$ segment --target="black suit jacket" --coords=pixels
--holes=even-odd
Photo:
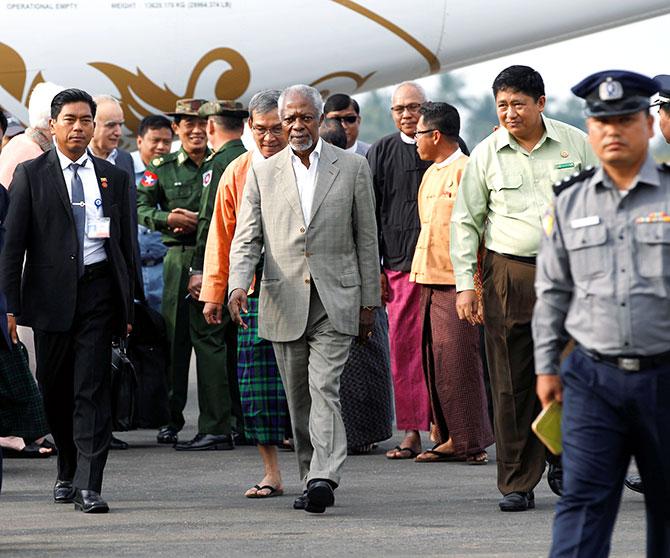
[[[129,177],[129,200],[132,226],[135,233],[133,237],[133,249],[135,260],[135,298],[139,300],[145,300],[145,298],[139,244],[137,236],[137,203],[134,162],[130,153],[124,150],[118,149],[115,164],[116,167],[125,171]]]
[[[53,149],[32,160],[18,165],[11,184],[10,193],[11,206],[6,221],[6,245],[0,257],[0,289],[7,297],[8,310],[16,315],[18,323],[44,331],[66,331],[71,328],[76,305],[78,280],[77,259],[78,243],[70,199],[56,151]],[[134,262],[130,212],[128,175],[111,164],[91,156],[98,182],[104,216],[111,218],[110,237],[105,242],[105,248],[116,284],[117,312],[115,323],[115,334],[125,335],[126,324],[132,321]]]
[[[0,289],[0,349],[9,349],[11,346],[8,334],[6,299],[3,292]],[[0,253],[2,252],[4,232],[4,223],[8,211],[9,203],[9,195],[6,189],[0,183]]]

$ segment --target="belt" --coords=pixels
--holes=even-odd
[[[580,346],[581,350],[594,360],[611,364],[626,372],[637,372],[642,370],[670,364],[670,351],[653,355],[644,356],[634,355],[604,355],[594,351],[586,349]]]
[[[163,262],[163,258],[152,259],[148,258],[146,259],[142,259],[141,263],[143,268],[144,267],[152,267],[160,264]]]
[[[499,255],[503,257],[511,260],[520,262],[535,266],[536,264],[536,257],[534,256],[530,257],[520,256],[508,254],[499,253]]]
[[[108,260],[104,260],[96,263],[84,266],[84,271],[80,279],[81,280],[90,280],[94,279],[108,275],[111,269],[111,266]]]

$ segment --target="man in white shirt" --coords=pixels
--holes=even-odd
[[[334,502],[333,490],[340,483],[340,471],[347,454],[347,445],[339,398],[340,376],[347,359],[352,335],[365,341],[372,335],[374,308],[380,306],[379,263],[373,191],[369,167],[363,158],[334,148],[319,138],[318,129],[323,117],[323,103],[317,90],[304,84],[286,88],[279,100],[280,119],[290,145],[272,157],[252,165],[248,172],[237,226],[230,253],[229,310],[233,321],[246,328],[242,315],[247,309],[247,293],[263,249],[265,253],[263,276],[259,302],[259,337],[272,341],[288,401],[301,477],[306,484],[305,494],[294,501],[294,508],[320,514]]]
[[[56,148],[16,167],[10,193],[11,203],[6,223],[6,245],[0,260],[0,288],[7,296],[10,334],[14,337],[17,323],[33,327],[36,350],[37,376],[43,396],[47,419],[58,450],[58,475],[54,490],[54,502],[75,504],[75,508],[84,512],[105,513],[110,508],[100,495],[104,468],[111,438],[111,335],[127,336],[132,318],[134,261],[127,174],[105,161],[90,156],[87,149],[93,133],[96,104],[86,92],[69,88],[56,95],[52,101],[50,127],[56,141]]]
[[[339,120],[343,127],[347,137],[346,150],[350,152],[365,156],[371,145],[358,140],[361,121],[359,104],[356,100],[345,94],[338,93],[330,96],[326,101],[324,108],[324,113],[326,118]]]

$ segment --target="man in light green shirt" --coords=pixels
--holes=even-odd
[[[500,503],[501,511],[522,511],[534,507],[533,489],[541,478],[545,465],[545,449],[531,431],[530,425],[542,408],[536,396],[532,340],[530,324],[534,302],[535,257],[539,249],[543,216],[553,196],[551,185],[596,162],[583,131],[542,115],[546,101],[541,74],[526,66],[510,66],[495,78],[493,88],[500,127],[474,149],[462,177],[451,221],[451,258],[454,268],[458,294],[456,304],[459,317],[473,324],[482,323],[485,309],[486,349],[492,390],[498,469],[498,488],[504,496]],[[483,309],[475,291],[478,256],[482,242],[485,248],[482,259]],[[552,489],[561,491],[554,482]]]

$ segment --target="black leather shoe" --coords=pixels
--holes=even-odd
[[[73,500],[75,510],[81,511],[85,513],[105,513],[109,512],[109,507],[105,500],[97,492],[90,490],[82,490],[76,489]]]
[[[110,444],[110,450],[125,450],[129,448],[129,444],[128,443],[113,436],[112,436]]]
[[[530,492],[512,492],[505,495],[499,503],[500,510],[506,512],[512,512],[525,511],[529,509],[533,509],[535,507],[533,490]]]
[[[168,444],[175,445],[178,441],[178,431],[174,428],[170,426],[164,426],[159,429],[157,436],[157,442],[160,444]]]
[[[71,481],[57,480],[54,485],[53,494],[54,502],[59,504],[66,503],[72,503],[75,491]]]
[[[641,478],[638,474],[633,474],[628,476],[627,476],[624,482],[625,486],[631,490],[639,493],[644,494],[644,489],[643,484]]]
[[[215,435],[198,433],[192,440],[176,444],[174,448],[178,451],[194,451],[217,450],[234,450],[234,445],[232,435]]]
[[[324,513],[326,508],[334,505],[334,492],[330,483],[326,480],[315,479],[308,483],[304,511],[311,513]]]
[[[306,505],[307,497],[307,490],[304,490],[303,494],[295,499],[293,503],[293,508],[297,510],[304,510]]]
[[[557,496],[562,496],[563,471],[561,462],[560,461],[556,463],[549,463],[547,475],[547,481],[550,488]]]

